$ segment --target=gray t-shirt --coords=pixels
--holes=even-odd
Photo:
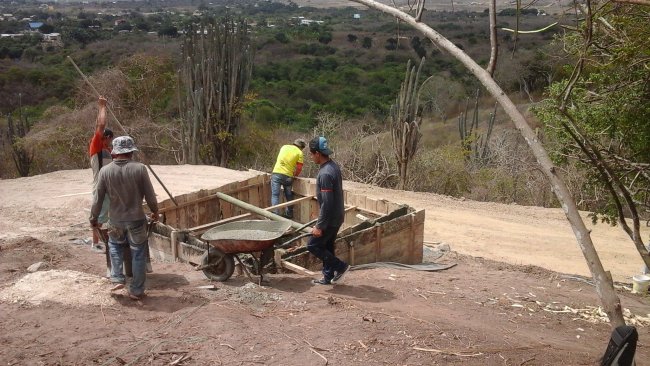
[[[152,212],[157,212],[158,208],[156,196],[145,165],[141,163],[130,160],[119,159],[121,160],[115,160],[101,169],[98,176],[97,189],[97,194],[94,198],[91,213],[91,219],[97,218],[100,212],[104,196],[108,195],[111,202],[109,213],[110,221],[113,222],[141,220],[145,218],[142,202],[144,198]]]

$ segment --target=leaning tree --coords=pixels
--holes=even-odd
[[[425,0],[415,0],[412,7],[408,12],[371,0],[350,0],[386,13],[411,26],[420,32],[441,49],[446,51],[465,66],[497,101],[511,119],[531,149],[542,170],[549,180],[553,191],[559,201],[572,228],[579,246],[586,260],[595,283],[597,292],[613,327],[625,324],[620,301],[614,289],[611,277],[604,269],[591,239],[590,232],[587,228],[581,216],[568,188],[548,154],[525,118],[512,101],[492,77],[493,66],[496,61],[496,40],[492,36],[492,49],[491,58],[487,70],[483,68],[475,61],[449,40],[427,25],[421,22],[422,15],[425,10]],[[490,0],[490,13],[495,11],[495,0]],[[491,29],[496,27],[491,17]]]
[[[178,76],[183,87],[179,87],[179,101],[182,129],[182,137],[183,161],[190,164],[210,164],[225,166],[229,159],[233,146],[233,142],[241,121],[243,106],[250,82],[253,62],[253,51],[249,27],[245,20],[227,17],[219,19],[212,19],[199,25],[192,25],[186,31],[182,46],[183,63]]]

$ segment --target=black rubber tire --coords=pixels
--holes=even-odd
[[[207,251],[202,258],[201,263],[203,265],[213,264],[218,262],[223,255],[223,259],[218,266],[202,269],[205,276],[210,279],[216,281],[223,282],[229,279],[232,275],[234,271],[234,257],[230,254],[226,254],[215,248],[210,248],[208,253]]]

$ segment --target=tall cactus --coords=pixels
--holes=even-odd
[[[485,135],[478,133],[479,117],[479,104],[480,91],[477,89],[475,98],[474,109],[472,114],[472,118],[468,127],[469,104],[469,97],[467,100],[465,112],[460,114],[458,118],[458,123],[461,145],[466,154],[466,159],[478,164],[485,164],[488,157],[488,142],[492,133],[493,128],[496,116],[497,104],[495,103],[494,109],[487,122],[487,128]]]
[[[32,162],[32,155],[25,146],[24,138],[28,132],[30,127],[26,117],[22,115],[22,107],[19,111],[19,117],[17,123],[14,123],[11,113],[7,115],[7,136],[11,147],[13,160],[18,173],[22,177],[28,177]]]
[[[420,126],[422,121],[421,110],[419,107],[419,90],[420,86],[418,84],[420,73],[425,60],[424,56],[420,62],[419,66],[416,71],[415,65],[411,66],[410,59],[407,64],[405,78],[401,85],[400,91],[395,104],[391,106],[390,116],[392,143],[398,166],[399,174],[399,178],[398,189],[404,189],[408,178],[408,166],[417,151],[419,141],[422,135],[420,131]]]
[[[248,24],[242,19],[236,20],[229,17],[221,19],[190,26],[186,33],[182,46],[183,66],[179,72],[181,81],[185,88],[184,97],[180,98],[181,117],[183,128],[183,152],[190,164],[204,163],[226,166],[230,155],[233,141],[239,127],[243,105],[250,84],[253,62],[253,49]]]

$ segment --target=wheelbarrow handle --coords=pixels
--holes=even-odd
[[[293,231],[294,233],[299,232],[309,226],[310,226],[318,221],[318,218],[316,218],[306,223],[297,229]]]
[[[279,245],[280,249],[281,248],[285,247],[294,242],[305,237],[310,236],[313,234],[311,233],[304,233],[302,234],[297,236]]]

